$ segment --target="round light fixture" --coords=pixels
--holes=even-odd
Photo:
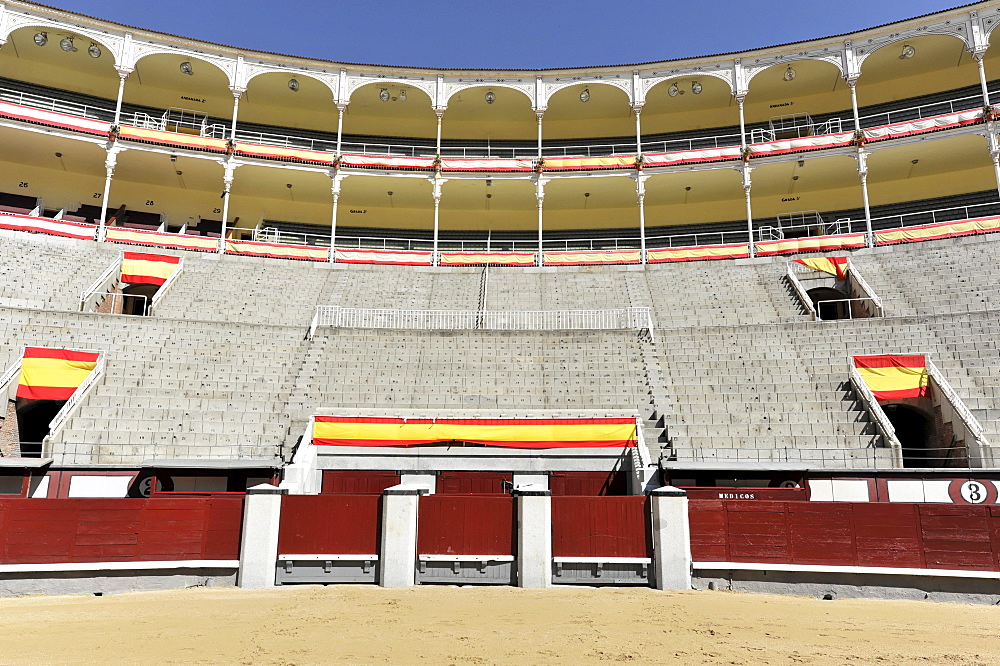
[[[676,82],[674,82],[668,87],[667,92],[670,97],[675,97],[680,93],[679,88]]]
[[[915,54],[915,48],[908,44],[904,44],[904,45],[900,54],[899,59],[903,60],[912,58]]]
[[[401,103],[406,101],[406,92],[405,90],[401,90],[398,95],[398,99]]]
[[[492,91],[488,91],[485,95],[485,99],[488,104],[492,104],[496,101],[496,96],[494,92]]]
[[[100,58],[102,51],[95,43],[91,43],[87,51],[89,55],[93,58]]]
[[[78,50],[74,44],[74,39],[71,35],[60,40],[60,48],[67,52],[75,52]]]
[[[589,88],[585,88],[580,94],[579,98],[581,102],[585,103],[589,101],[590,95]]]
[[[296,92],[299,90],[299,83],[296,78],[291,78],[288,82],[288,87],[291,91]]]
[[[179,68],[182,74],[189,75],[193,75],[193,69],[192,65],[190,61],[185,61],[179,64]]]
[[[691,90],[693,94],[698,95],[703,91],[703,87],[701,83],[697,81],[692,82]]]
[[[39,32],[34,35],[33,40],[36,45],[40,47],[46,45],[48,40],[47,33],[45,32]]]
[[[783,75],[783,80],[787,82],[793,81],[796,76],[796,71],[789,64],[786,70]]]
[[[390,98],[390,92],[385,88],[381,88],[379,95],[379,99],[384,102],[388,102]]]

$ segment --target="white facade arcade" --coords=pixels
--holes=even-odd
[[[414,248],[525,251],[586,250],[636,250],[644,263],[649,248],[735,243],[785,236],[784,225],[808,229],[801,212],[819,213],[827,233],[864,232],[867,244],[891,206],[919,199],[948,199],[999,187],[1000,156],[989,82],[1000,77],[1000,59],[989,38],[1000,16],[1000,2],[951,10],[853,34],[730,55],[635,65],[535,71],[443,70],[352,65],[254,52],[155,33],[25,2],[0,4],[0,101],[142,131],[174,133],[178,141],[97,135],[0,116],[0,141],[5,147],[0,192],[36,197],[46,210],[74,212],[84,205],[99,205],[101,225],[120,207],[159,216],[165,230],[214,220],[222,237],[235,226],[241,236],[325,246]],[[191,140],[191,136],[224,143],[217,151]],[[957,113],[977,110],[978,118],[958,119]]]

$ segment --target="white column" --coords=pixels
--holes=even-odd
[[[691,558],[688,501],[685,490],[667,486],[651,490],[650,496],[652,533],[654,554],[653,571],[654,584],[657,590],[691,590]]]
[[[532,588],[545,588],[552,586],[552,538],[551,515],[551,492],[547,489],[523,487],[513,491],[517,507],[517,583],[519,587]]]
[[[537,210],[538,232],[538,265],[543,267],[544,263],[543,232],[543,212],[544,190],[544,183],[539,175],[536,182],[536,196]]]
[[[978,52],[973,54],[973,56],[977,63],[982,93],[985,106],[989,107],[991,105],[986,74],[984,66],[984,60],[985,52]]]
[[[426,488],[402,484],[388,488],[383,492],[382,513],[382,531],[380,537],[379,570],[379,584],[384,587],[406,587],[415,585],[416,554],[419,496],[428,492]]]
[[[645,218],[644,206],[645,186],[645,181],[646,177],[639,171],[637,171],[636,180],[637,191],[639,210],[640,234],[640,256],[642,264],[646,264],[646,241]]]
[[[347,105],[338,103],[337,105],[338,113],[337,139],[336,148],[336,156],[338,157],[342,155],[341,149],[342,145],[343,118]]]
[[[275,583],[282,497],[288,491],[268,484],[262,484],[247,489],[244,506],[240,552],[240,564],[236,584],[241,588],[258,589],[273,587]]]
[[[443,115],[446,109],[439,108],[435,108],[434,111],[436,118],[436,147],[435,154],[439,159],[441,155],[441,145],[442,123]]]
[[[857,78],[848,78],[845,79],[851,93],[852,111],[855,131],[857,132],[861,130],[860,123],[856,89]]]
[[[753,168],[748,164],[744,163],[742,170],[743,189],[745,194],[745,200],[749,239],[748,246],[749,257],[752,258],[756,256],[755,240],[753,234],[753,218],[751,202],[751,186],[752,184],[750,174]]]
[[[331,233],[329,260],[332,263],[336,261],[336,254],[335,244],[337,225],[339,198],[341,191],[341,177],[335,172],[331,175],[332,181],[332,188],[331,186],[332,200]]]
[[[536,108],[535,113],[537,121],[537,159],[542,160],[542,141],[543,133],[542,124],[544,113],[544,109],[539,110]]]
[[[746,134],[744,107],[745,94],[736,94],[734,97],[738,104],[739,120],[741,139],[741,149],[744,151],[747,145]]]
[[[441,189],[442,179],[435,175],[433,183],[433,190],[432,194],[434,202],[433,238],[432,264],[436,266],[439,262],[438,256],[439,234],[439,211],[441,196]]]
[[[132,70],[124,69],[117,69],[120,79],[116,101],[115,113],[113,122],[112,124],[116,127],[120,125],[121,113],[121,109],[123,101],[124,84]]]
[[[232,115],[232,119],[230,137],[231,140],[235,141],[236,137],[236,132],[239,104],[242,95],[245,90],[240,88],[231,88],[234,98],[234,103]]]
[[[111,182],[116,165],[118,150],[115,146],[108,150],[108,152],[105,163],[106,171],[106,178],[103,192],[101,212],[97,237],[98,242],[103,241],[106,235],[107,213]]]
[[[868,153],[859,145],[857,158],[858,164],[858,170],[861,181],[866,228],[866,245],[872,248],[875,244],[875,239],[872,227],[868,189],[867,186],[867,159]]]
[[[232,162],[230,157],[225,161],[222,221],[220,240],[218,250],[219,253],[224,253],[226,245],[226,237],[228,220],[230,197],[230,193],[234,178],[234,171],[236,167]]]
[[[642,108],[642,105],[637,105],[633,107],[635,117],[636,131],[636,154],[638,155],[642,153],[641,125],[640,116]]]

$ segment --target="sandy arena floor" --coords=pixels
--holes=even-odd
[[[257,591],[195,589],[98,597],[67,596],[0,599],[0,664],[102,663],[265,664],[578,664],[601,663],[756,664],[1000,664],[1000,609],[994,607],[902,601],[834,600],[711,592],[664,593],[646,589],[550,589],[419,587],[393,590],[369,586],[309,586]]]

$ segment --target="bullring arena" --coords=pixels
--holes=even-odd
[[[990,44],[1000,2],[982,2],[846,35],[732,54],[636,65],[550,70],[454,70],[343,64],[228,47],[122,25],[20,0],[0,2],[0,392],[0,591],[4,596],[86,594],[0,599],[8,648],[43,662],[119,660],[404,663],[649,661],[726,663],[922,661],[993,663],[1000,651],[993,628],[1000,595],[1000,323],[995,265],[1000,225],[1000,47]],[[130,624],[139,649],[127,654],[116,632]],[[482,621],[506,618],[502,632]]]

